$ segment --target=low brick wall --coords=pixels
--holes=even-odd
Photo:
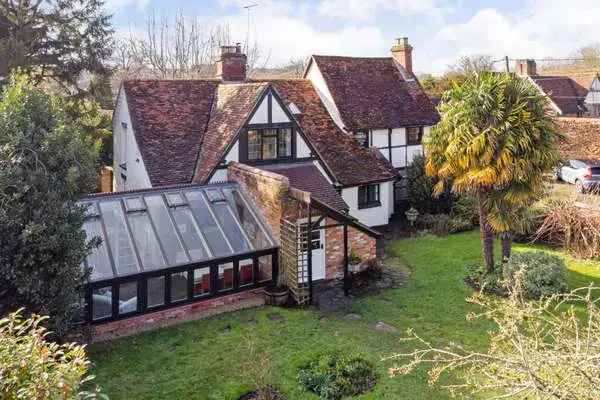
[[[260,306],[264,305],[264,290],[261,288],[209,299],[171,308],[124,319],[94,326],[93,331],[93,342],[99,342],[132,335],[142,332],[173,325],[188,321],[199,319],[222,313]]]

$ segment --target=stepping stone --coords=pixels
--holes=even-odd
[[[283,321],[284,319],[284,317],[279,314],[273,313],[271,313],[267,315],[267,318],[272,321]]]
[[[373,329],[380,332],[393,333],[397,332],[399,330],[393,326],[381,321],[379,321],[374,325]]]
[[[362,319],[362,316],[360,314],[354,313],[350,313],[346,315],[346,317],[348,320],[352,320],[354,321]]]

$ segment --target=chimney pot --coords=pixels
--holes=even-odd
[[[409,44],[408,37],[404,37],[395,39],[394,44],[391,49],[392,57],[398,62],[406,69],[408,73],[413,74],[412,55],[413,47]]]

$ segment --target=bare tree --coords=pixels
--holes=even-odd
[[[493,61],[491,56],[478,54],[479,55],[469,55],[460,57],[456,64],[450,68],[452,72],[462,75],[468,75],[474,73],[486,71],[490,71],[494,69]]]
[[[406,340],[418,343],[420,348],[408,353],[397,354],[389,358],[408,360],[405,364],[392,367],[389,372],[393,375],[408,374],[418,366],[428,364],[432,366],[429,376],[431,385],[438,382],[442,376],[454,372],[465,382],[444,386],[455,394],[464,393],[485,394],[492,398],[543,399],[600,399],[600,309],[598,305],[598,288],[590,287],[577,289],[567,294],[557,295],[537,301],[528,301],[523,297],[522,272],[506,301],[479,293],[469,301],[483,307],[484,311],[479,315],[469,315],[468,320],[484,316],[492,320],[498,327],[490,336],[490,348],[485,352],[475,351],[456,344],[440,348],[423,339],[413,332]]]
[[[130,78],[132,74],[164,79],[197,78],[213,77],[215,71],[214,64],[220,54],[221,46],[232,44],[232,36],[228,25],[207,25],[198,18],[185,17],[181,12],[173,18],[161,17],[152,12],[147,19],[144,36],[139,38],[132,34],[125,40],[118,45],[114,55],[114,60],[119,69],[123,71],[122,76]],[[266,64],[268,57],[264,57],[257,43],[248,43],[244,49],[248,59],[248,68],[250,72],[257,66],[261,64]]]

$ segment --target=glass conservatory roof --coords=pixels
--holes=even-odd
[[[93,196],[83,199],[80,203],[87,206],[84,226],[88,239],[99,237],[103,243],[88,256],[85,263],[91,270],[90,282],[100,281],[128,275],[221,258],[276,247],[276,243],[268,227],[241,188],[234,183],[205,186],[190,186]]]

